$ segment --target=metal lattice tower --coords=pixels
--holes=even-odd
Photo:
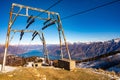
[[[36,35],[39,35],[41,41],[42,41],[44,52],[44,56],[46,60],[49,60],[48,53],[48,51],[46,47],[46,44],[43,32],[43,30],[50,26],[54,24],[56,24],[59,35],[60,48],[61,54],[61,59],[63,59],[63,55],[62,42],[62,37],[63,37],[65,48],[66,46],[66,53],[68,54],[69,60],[71,60],[70,51],[69,53],[68,45],[66,41],[65,35],[64,34],[64,30],[63,30],[61,21],[59,13],[54,12],[41,9],[35,8],[29,6],[25,6],[20,4],[13,3],[10,11],[10,16],[9,20],[7,33],[5,46],[5,50],[4,54],[3,63],[1,70],[4,71],[5,71],[6,55],[7,55],[8,47],[9,45],[11,32],[20,32],[21,34],[21,40],[23,35],[26,32],[30,32],[34,34],[34,35],[33,39]],[[27,24],[26,29],[18,30],[20,29],[12,29],[12,27],[18,16],[28,17],[28,25]],[[34,22],[34,19],[38,19],[46,22],[42,23],[44,24],[44,27],[40,30],[37,31],[33,30],[27,30],[27,29],[30,25],[31,24]],[[40,12],[40,14],[36,16],[32,15],[29,14],[29,11],[35,11]],[[16,7],[20,9],[16,12],[14,12],[14,8]],[[25,12],[26,13],[21,13],[21,12],[24,8]],[[41,14],[46,15],[45,17],[43,16],[41,16]],[[29,20],[30,18],[31,20],[30,22]]]

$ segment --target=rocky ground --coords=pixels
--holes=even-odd
[[[42,67],[38,68],[18,67],[17,68],[8,66],[7,68],[6,66],[6,71],[8,72],[4,73],[0,73],[0,80],[120,80],[120,77],[113,72],[109,72],[99,69],[83,68],[77,68],[72,71],[68,71],[63,69],[52,67]]]

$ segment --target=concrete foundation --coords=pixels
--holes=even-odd
[[[70,70],[70,71],[74,69],[75,69],[75,61],[66,59],[62,59],[64,60],[58,60],[58,67],[61,68],[68,70]]]

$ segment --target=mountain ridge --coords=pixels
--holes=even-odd
[[[102,42],[97,42],[81,43],[75,43],[71,44],[71,43],[68,44],[72,59],[75,59],[79,60],[88,58],[96,56],[107,53],[112,51],[116,51],[120,50],[120,38],[115,38],[117,39],[114,39]],[[42,51],[42,45],[18,45],[20,46],[12,45],[13,46],[10,45],[8,49],[8,54],[16,54],[14,55],[18,54],[22,54],[28,52],[30,51],[28,50],[38,50]],[[58,44],[54,45],[56,44],[52,45],[47,45],[48,50],[50,55],[56,56],[60,56],[60,48]],[[2,45],[0,45],[0,54],[3,54],[4,52],[4,46]],[[63,49],[64,57],[67,57],[66,50],[65,52],[65,47],[63,44]]]

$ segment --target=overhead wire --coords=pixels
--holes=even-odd
[[[113,4],[119,2],[120,0],[113,0],[115,1],[108,2],[101,5],[95,6],[97,7],[90,8],[86,10],[81,11],[70,15],[66,16],[60,19],[63,20],[73,17],[74,16],[75,16],[89,12],[97,9],[100,8]]]
[[[73,17],[74,16],[75,16],[89,12],[97,9],[103,7],[116,3],[120,1],[120,0],[114,0],[116,1],[112,1],[98,6],[85,10],[79,12],[66,16],[60,19],[63,20]]]
[[[44,11],[46,11],[50,9],[58,4],[62,1],[64,0],[59,0],[53,4]],[[39,14],[34,18],[38,17],[43,14],[43,12]]]

